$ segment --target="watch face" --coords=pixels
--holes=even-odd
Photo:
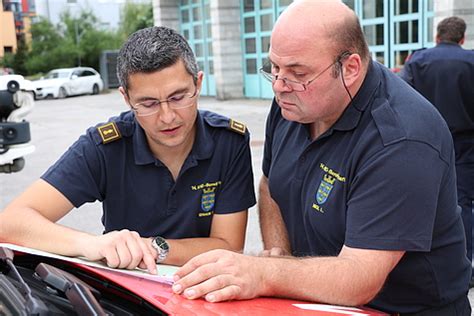
[[[169,246],[167,242],[163,240],[163,241],[160,245],[160,247],[164,250],[168,251],[169,250]]]
[[[155,240],[156,243],[162,250],[167,251],[169,250],[169,246],[165,239],[161,237],[156,237]]]

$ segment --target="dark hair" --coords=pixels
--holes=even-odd
[[[161,26],[155,26],[147,28],[134,32],[123,45],[119,52],[117,63],[117,75],[121,86],[127,91],[129,87],[129,75],[142,72],[147,73],[155,72],[171,66],[182,60],[188,73],[192,76],[195,84],[198,78],[198,66],[193,52],[185,38],[172,29]]]
[[[448,42],[459,43],[465,35],[466,28],[466,24],[464,20],[458,17],[454,16],[453,17],[449,17],[442,20],[437,26],[437,36],[441,42]]]
[[[344,52],[357,53],[365,63],[368,63],[370,59],[369,49],[363,32],[357,16],[354,14],[346,18],[345,18],[343,22],[328,31],[328,36],[329,40],[333,43],[336,55],[337,53],[339,58]]]

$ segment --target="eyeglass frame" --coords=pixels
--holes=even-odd
[[[302,92],[306,91],[308,85],[315,81],[315,80],[321,76],[329,69],[336,64],[342,62],[342,60],[350,56],[352,53],[348,51],[344,51],[336,57],[336,60],[316,75],[314,78],[307,81],[305,83],[292,80],[285,78],[279,78],[279,74],[275,75],[264,70],[264,67],[260,67],[259,71],[265,79],[269,81],[273,86],[277,80],[282,80],[285,85],[286,86],[297,92]],[[291,84],[297,84],[302,86],[304,90],[296,90]]]
[[[173,101],[169,100],[174,97],[176,94],[162,101],[158,99],[153,99],[153,101],[159,102],[151,107],[155,107],[158,108],[154,111],[150,113],[146,114],[139,114],[137,108],[134,108],[138,105],[139,105],[145,101],[135,103],[134,105],[130,104],[130,106],[133,112],[138,116],[149,116],[155,114],[159,112],[161,108],[160,105],[163,103],[168,103],[168,105]],[[196,85],[195,84],[195,89],[194,93],[190,96],[187,97],[190,99],[192,99],[197,96],[200,91]],[[192,101],[189,105],[181,107],[174,107],[170,106],[170,108],[175,109],[182,109],[190,107],[193,105]],[[184,95],[189,95],[192,93],[184,93]]]

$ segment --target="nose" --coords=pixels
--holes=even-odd
[[[278,78],[277,79],[273,81],[272,87],[274,92],[290,92],[292,91],[291,87],[288,86],[284,80],[285,79]]]
[[[163,101],[160,105],[161,106],[159,114],[160,118],[160,119],[163,123],[168,124],[172,123],[176,117],[176,113],[175,112],[169,105],[167,101]]]

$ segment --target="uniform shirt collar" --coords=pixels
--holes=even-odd
[[[443,42],[441,42],[436,45],[436,47],[444,46],[445,47],[455,47],[462,48],[460,47],[462,46],[457,43],[445,41]]]
[[[354,129],[357,126],[361,116],[367,107],[372,101],[375,92],[379,86],[381,81],[381,66],[372,60],[369,64],[367,73],[362,85],[350,104],[343,113],[339,119],[330,130],[338,130],[345,131]]]
[[[153,155],[149,147],[147,138],[145,133],[143,129],[134,117],[134,125],[133,144],[135,163],[138,165],[143,165],[155,163],[157,159]]]
[[[191,153],[196,159],[200,160],[207,159],[211,157],[214,149],[214,140],[210,132],[212,128],[207,124],[206,119],[203,115],[201,111],[198,111],[196,121],[196,134],[195,141]]]
[[[214,142],[211,134],[210,129],[200,111],[198,111],[196,121],[196,136],[190,155],[199,160],[210,158],[213,152],[214,146]],[[134,126],[135,124],[133,139],[134,157],[136,165],[143,165],[155,163],[157,160],[153,155],[149,147],[147,138],[145,132],[138,122],[134,118]]]

